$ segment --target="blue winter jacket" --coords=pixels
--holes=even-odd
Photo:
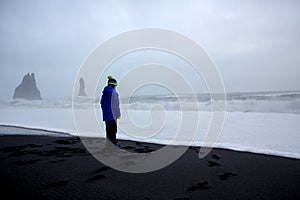
[[[106,121],[115,120],[121,116],[119,105],[119,96],[118,94],[113,87],[108,85],[108,86],[105,87],[102,93],[101,101],[101,105],[103,116],[103,121]]]

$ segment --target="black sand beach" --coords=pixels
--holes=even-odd
[[[102,164],[87,152],[79,138],[69,137],[25,136],[0,136],[0,156],[1,160],[0,171],[1,196],[7,195],[6,199],[138,199],[300,199],[300,160],[221,149],[214,149],[205,159],[198,159],[197,148],[192,146],[180,159],[167,167],[157,171],[143,174],[133,174],[117,171]],[[122,146],[136,152],[143,152],[143,150],[160,148],[159,145],[140,143],[138,146],[135,142],[121,141]]]

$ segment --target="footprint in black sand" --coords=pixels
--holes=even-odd
[[[197,151],[199,150],[199,147],[190,146],[189,149]]]
[[[219,166],[222,165],[218,162],[212,161],[208,161],[209,165],[207,166],[211,167],[215,166]]]
[[[230,177],[237,176],[237,174],[230,172],[225,172],[225,173],[218,175],[220,180],[226,180]]]
[[[94,171],[94,173],[97,173],[105,171],[112,169],[113,168],[111,168],[107,166],[104,166]]]
[[[47,151],[43,151],[39,152],[39,155],[42,156],[49,156],[66,157],[71,157],[75,155],[76,154],[82,154],[86,153],[86,150],[81,148],[77,148],[61,147],[55,147],[55,149],[53,150]]]
[[[104,174],[98,174],[100,175],[96,175],[91,177],[87,179],[87,182],[94,182],[94,181],[102,179],[106,177]]]
[[[8,156],[14,156],[12,157],[18,156],[31,155],[29,154],[33,155],[36,155],[40,153],[41,152],[36,149],[32,149],[34,150],[18,150],[14,152],[13,152]]]
[[[199,149],[201,148],[198,147],[191,146],[188,148],[196,152],[197,153],[199,153]]]
[[[61,152],[76,153],[86,153],[86,150],[81,148],[76,148],[62,147],[55,147],[56,150]]]
[[[42,187],[45,189],[46,189],[55,187],[64,186],[68,184],[69,180],[63,180],[59,181],[47,184]]]
[[[22,160],[14,162],[12,163],[17,166],[21,166],[33,164],[41,160],[39,159],[36,159],[32,160]]]
[[[59,139],[61,140],[54,141],[54,143],[59,144],[67,145],[74,144],[80,141],[78,140],[80,139],[64,139],[66,140]]]
[[[185,190],[188,191],[194,191],[201,190],[205,190],[209,188],[208,182],[206,181],[199,183],[198,184],[191,187]]]
[[[148,146],[144,146],[145,150],[147,153],[150,152],[156,151],[156,150],[151,148]]]
[[[137,153],[149,153],[155,151],[154,149],[144,148],[135,148],[133,151]]]
[[[145,149],[139,148],[135,148],[133,151],[137,153],[146,153]]]
[[[22,150],[26,148],[33,148],[42,147],[41,145],[31,144],[25,144],[27,145],[16,146],[6,147],[2,149],[2,151],[7,152],[14,152]]]
[[[144,146],[142,146],[140,142],[136,142],[136,147],[132,146],[122,146],[121,149],[125,150],[129,150],[130,152],[143,153],[147,153],[155,151],[155,150],[146,145]]]
[[[213,158],[217,160],[219,160],[221,158],[217,155],[213,154],[212,157]]]
[[[130,146],[122,146],[121,149],[130,150],[130,149],[134,149],[136,147]]]
[[[103,174],[99,174],[88,178],[87,181],[87,182],[91,182],[102,179],[106,177],[107,176]],[[93,172],[93,174],[94,174],[100,173],[111,169],[113,168],[106,166],[102,166],[104,167],[101,167]]]
[[[30,154],[39,154],[39,151],[35,148],[42,147],[41,145],[31,144],[25,144],[27,145],[16,146],[12,146],[3,148],[2,151],[6,153],[10,153],[9,157],[10,156],[22,156]]]

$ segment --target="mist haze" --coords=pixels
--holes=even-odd
[[[203,47],[219,69],[227,92],[272,91],[281,91],[300,90],[300,82],[299,78],[300,70],[300,38],[300,20],[300,1],[171,1],[60,1],[20,1],[2,0],[0,4],[0,63],[1,71],[0,76],[1,94],[0,99],[11,100],[14,90],[21,81],[24,75],[28,73],[35,73],[38,88],[45,99],[71,98],[73,90],[73,84],[80,65],[97,45],[118,34],[135,29],[150,27],[168,29],[181,33],[189,37]],[[189,65],[182,64],[173,56],[151,52],[140,52],[120,60],[110,71],[117,79],[122,76],[122,72],[138,64],[161,59],[184,74],[185,78],[194,82],[200,81],[188,70],[184,69]],[[200,83],[198,92],[206,92],[204,83]],[[104,80],[100,83],[105,84]]]

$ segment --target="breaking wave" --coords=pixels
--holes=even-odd
[[[300,92],[269,92],[261,93],[256,93],[228,93],[226,101],[226,111],[231,112],[250,112],[273,113],[289,113],[300,114]],[[197,102],[191,101],[191,95],[171,96],[173,95],[140,96],[126,97],[121,98],[122,109],[143,110],[148,110],[157,108],[153,105],[159,105],[168,110],[179,110],[183,107],[188,110],[193,110],[196,102],[200,111],[211,111],[211,101],[222,101],[217,99],[211,99],[209,94],[197,94]],[[50,100],[32,101],[20,100],[16,100],[8,102],[0,102],[0,108],[10,107],[31,108],[40,109],[38,108],[48,109],[72,109],[72,104],[78,104],[82,109],[92,106],[100,109],[98,99],[84,98],[79,98],[72,101],[72,99]]]

